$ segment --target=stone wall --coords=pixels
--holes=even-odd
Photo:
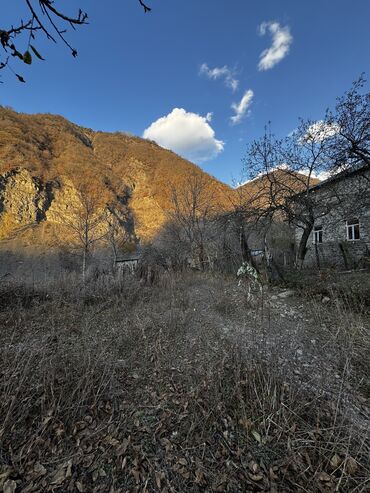
[[[313,191],[317,205],[315,226],[322,226],[322,243],[314,244],[314,229],[311,234],[307,244],[307,251],[304,263],[305,267],[334,267],[349,269],[365,266],[370,255],[370,170],[368,169],[361,175],[356,174],[347,177],[337,182],[320,187]],[[347,220],[358,218],[360,226],[360,240],[349,240],[347,236]],[[297,245],[302,234],[301,230],[297,228],[296,233],[296,241]]]

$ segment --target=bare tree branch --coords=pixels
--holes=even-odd
[[[5,53],[5,59],[0,61],[0,70],[7,68],[17,77],[19,81],[25,82],[24,78],[15,72],[9,63],[10,57],[17,58],[27,65],[32,64],[34,54],[39,60],[45,60],[31,43],[31,41],[36,39],[37,34],[41,32],[45,35],[47,39],[56,43],[58,36],[70,51],[73,57],[77,57],[77,51],[69,42],[65,35],[66,31],[65,24],[74,29],[80,26],[87,24],[88,14],[80,9],[79,9],[76,15],[68,15],[62,10],[56,7],[54,0],[24,0],[30,15],[30,19],[25,22],[21,21],[17,27],[12,26],[6,29],[0,29],[0,43]],[[29,32],[28,42],[25,49],[19,47],[18,39],[24,32]],[[139,4],[143,7],[145,13],[150,12],[151,8],[142,0],[139,0]],[[59,28],[59,20],[62,24]]]
[[[139,0],[140,5],[143,7],[145,13],[150,12],[151,10],[151,8],[146,5],[143,1],[144,0]]]

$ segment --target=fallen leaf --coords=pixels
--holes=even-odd
[[[260,475],[249,474],[250,479],[253,481],[258,482],[262,480],[264,476]]]
[[[260,434],[255,430],[252,430],[251,433],[252,435],[258,443],[262,443],[262,439]]]
[[[354,475],[357,472],[358,468],[358,464],[356,460],[351,457],[350,457],[346,460],[346,464],[345,468],[346,472],[350,475]]]
[[[336,469],[341,465],[342,461],[339,455],[337,454],[336,454],[331,458],[330,462],[331,466],[335,469]]]
[[[72,471],[72,460],[70,460],[67,462],[66,473],[66,478],[67,478],[71,477]]]
[[[72,460],[71,460],[66,463],[65,463],[58,469],[54,472],[51,478],[51,482],[49,482],[53,485],[59,485],[63,483],[67,478],[71,477],[72,464]]]
[[[240,419],[239,422],[240,425],[247,430],[251,428],[252,424],[252,422],[248,419],[246,418],[242,418],[244,419]]]
[[[120,445],[120,442],[116,439],[110,435],[107,435],[104,441],[108,444],[114,447],[116,447]]]
[[[9,467],[6,471],[0,474],[0,488],[8,478],[12,472],[12,469],[10,468]]]
[[[188,479],[190,478],[190,472],[184,467],[182,467],[177,471],[183,478]]]
[[[319,476],[319,480],[323,482],[330,482],[332,478],[330,475],[325,472],[321,472]]]
[[[116,451],[118,456],[119,456],[123,455],[126,451],[130,442],[130,439],[124,438],[121,442],[121,444],[117,447],[117,451]]]
[[[15,481],[10,479],[9,479],[4,483],[3,488],[3,493],[13,493],[16,491],[17,485]]]
[[[270,477],[270,479],[274,481],[275,480],[279,479],[279,478],[275,473],[273,469],[273,468],[270,467],[269,471]]]
[[[141,483],[140,482],[140,473],[138,469],[131,469],[131,473],[134,477],[137,484]]]
[[[204,476],[203,471],[201,469],[197,469],[195,473],[196,476],[195,483],[200,484],[202,484]]]
[[[156,483],[158,490],[161,490],[161,482],[164,477],[164,474],[161,472],[155,472],[155,477]]]
[[[77,489],[80,493],[84,493],[85,489],[84,491],[84,487],[82,483],[78,481],[77,480],[75,484]]]
[[[43,426],[45,426],[49,423],[53,416],[54,410],[55,409],[49,409],[49,411],[48,411],[46,416],[43,421]]]
[[[85,455],[82,461],[82,464],[84,468],[86,468],[90,467],[93,462],[95,457],[94,454],[88,454],[90,455]]]
[[[41,463],[37,462],[34,466],[34,471],[37,475],[38,476],[44,476],[47,472],[47,470]]]

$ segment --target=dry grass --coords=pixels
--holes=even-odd
[[[348,313],[356,312],[361,313],[370,313],[370,293],[369,270],[358,271],[338,272],[334,270],[321,271],[322,272],[315,271],[301,272],[294,271],[286,275],[286,282],[288,287],[293,287],[299,293],[305,297],[308,296],[320,300],[324,296],[339,300],[346,309]]]
[[[257,352],[246,358],[234,342],[224,336],[216,325],[206,322],[199,307],[201,290],[208,286],[218,293],[214,310],[218,317],[237,319],[238,309],[225,293],[226,280],[196,275],[179,275],[166,274],[155,286],[142,286],[138,280],[113,279],[103,276],[83,288],[76,279],[67,278],[57,285],[42,286],[32,291],[19,287],[3,286],[0,294],[3,343],[0,358],[0,419],[1,451],[0,484],[5,491],[164,492],[237,491],[298,492],[360,492],[369,491],[368,443],[355,424],[342,416],[338,402],[341,397],[326,399],[288,379],[273,359],[265,362]]]

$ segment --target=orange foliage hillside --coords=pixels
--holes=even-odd
[[[232,189],[204,172],[199,167],[150,141],[119,132],[111,133],[96,131],[78,126],[59,116],[44,114],[31,115],[18,113],[10,109],[0,108],[0,175],[19,169],[25,169],[45,187],[48,183],[50,189],[60,191],[65,183],[71,183],[77,188],[83,183],[88,183],[90,188],[104,195],[107,189],[117,195],[129,192],[129,206],[133,214],[137,235],[142,239],[150,239],[160,228],[166,219],[166,211],[170,205],[172,187],[180,188],[184,186],[190,174],[195,174],[203,177],[212,191],[212,199],[217,207],[221,209],[230,206],[230,196]],[[51,198],[57,201],[56,196]]]

